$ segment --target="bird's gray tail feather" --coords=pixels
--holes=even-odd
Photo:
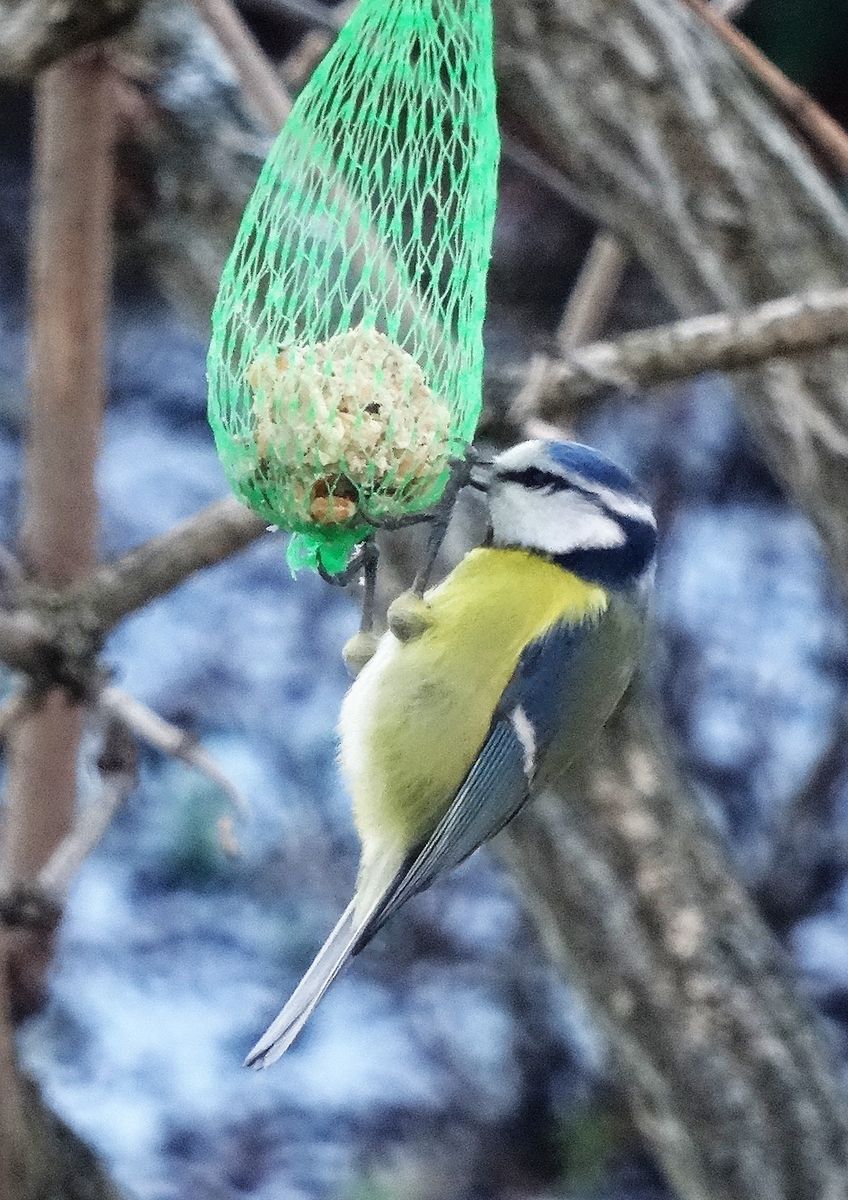
[[[266,1067],[274,1062],[286,1051],[312,1014],[317,1005],[350,957],[359,940],[363,925],[363,916],[366,921],[371,917],[371,911],[361,914],[356,911],[356,898],[346,909],[287,1003],[247,1056],[244,1064],[257,1070]]]

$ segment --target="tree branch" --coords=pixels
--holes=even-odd
[[[587,758],[558,791],[535,799],[495,843],[509,861],[554,962],[587,999],[610,1044],[618,1084],[628,1098],[640,1128],[656,1152],[681,1200],[809,1200],[813,1197],[845,1198],[848,1173],[848,1113],[815,1016],[796,994],[783,955],[729,870],[716,839],[640,717],[631,695]]]
[[[141,0],[68,0],[62,3],[47,3],[43,0],[0,0],[0,78],[25,79],[88,43],[111,36],[131,22],[141,5]]]
[[[685,320],[623,336],[619,340],[582,347],[559,359],[547,359],[542,376],[533,394],[534,407],[518,406],[514,413],[517,419],[534,415],[550,420],[561,419],[570,407],[596,400],[615,388],[639,389],[686,378],[708,371],[732,371],[757,366],[775,358],[801,355],[848,341],[848,289],[830,292],[813,292],[772,301],[738,314],[722,313]],[[526,377],[526,365],[503,369],[498,378],[519,385]]]
[[[266,523],[231,496],[212,505],[175,526],[166,533],[145,543],[114,562],[99,566],[83,581],[56,599],[65,616],[75,614],[72,618],[100,637],[129,614],[170,591],[196,571],[215,564],[250,544],[266,532]]]
[[[111,269],[113,107],[110,70],[100,56],[87,51],[45,72],[36,88],[34,195],[30,266],[32,321],[29,422],[25,480],[26,499],[22,532],[22,560],[35,586],[60,590],[89,568],[95,559],[97,500],[94,479],[105,387],[103,345]],[[2,875],[16,885],[30,885],[72,826],[76,803],[77,755],[83,720],[82,708],[68,690],[51,689],[14,725],[9,738],[8,794],[0,855]],[[52,949],[51,928],[10,933],[6,946],[12,1006],[19,1011],[39,1005]],[[20,612],[7,621],[4,635],[23,654],[22,636],[31,617]],[[51,650],[36,644],[34,666],[50,667]]]
[[[179,759],[209,779],[222,791],[238,814],[243,818],[250,816],[250,808],[245,798],[214,759],[193,737],[167,721],[129,694],[111,686],[102,689],[97,699],[99,709],[127,728],[135,735],[166,755]]]
[[[721,39],[738,54],[750,71],[773,96],[786,116],[827,161],[830,168],[839,178],[848,173],[848,134],[805,90],[788,79],[747,37],[731,24],[728,18],[733,12],[716,10],[716,5],[702,0],[684,0]]]
[[[0,612],[0,660],[13,669],[29,674],[40,686],[55,682],[86,696],[96,678],[96,654],[104,636],[126,616],[173,589],[198,570],[211,566],[250,544],[266,531],[264,522],[231,497],[214,504],[112,563],[100,565],[78,584],[60,591],[26,589],[14,611]]]
[[[71,885],[84,861],[101,841],[115,816],[137,784],[137,748],[129,730],[120,718],[112,717],[107,726],[98,760],[100,785],[96,795],[80,807],[73,827],[39,872],[36,882],[38,888],[59,905],[63,905]]]
[[[605,232],[600,232],[595,237],[572,290],[561,319],[555,332],[555,339],[558,349],[564,354],[594,339],[600,334],[624,275],[631,255],[618,239]]]
[[[36,108],[35,203],[32,242],[32,359],[22,556],[32,578],[44,587],[63,588],[94,562],[97,513],[94,475],[104,394],[103,339],[110,276],[113,112],[109,68],[90,54],[50,69],[39,83]],[[32,878],[70,825],[76,795],[76,751],[83,717],[66,694],[56,692],[16,725],[11,738],[8,813],[4,842],[5,871],[14,879]],[[21,614],[16,615],[2,632],[23,653]]]
[[[273,132],[277,132],[285,122],[291,110],[292,99],[245,22],[229,0],[194,0],[195,6],[214,33],[236,69],[245,96],[258,115]]]

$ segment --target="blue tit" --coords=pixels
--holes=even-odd
[[[654,570],[656,523],[650,507],[626,473],[594,449],[574,443],[534,440],[518,445],[495,458],[486,486],[490,525],[485,544],[470,551],[446,579],[423,596],[423,617],[416,636],[403,640],[388,631],[344,698],[340,721],[340,763],[349,788],[362,849],[355,895],[287,1004],[249,1054],[246,1064],[263,1068],[278,1059],[291,1044],[342,967],[406,901],[463,860],[510,821],[534,790],[560,777],[590,745],[623,696],[638,657]]]

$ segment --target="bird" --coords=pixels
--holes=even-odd
[[[406,902],[500,831],[535,791],[562,777],[590,746],[624,695],[641,652],[654,575],[657,529],[652,509],[629,474],[597,450],[575,442],[538,439],[518,444],[494,457],[487,479],[476,484],[487,493],[488,531],[482,544],[469,551],[448,576],[409,607],[409,593],[394,602],[415,620],[392,620],[343,700],[339,721],[340,765],[352,798],[361,856],[354,896],[287,1003],[244,1061],[253,1068],[267,1067],[287,1050],[343,967]]]

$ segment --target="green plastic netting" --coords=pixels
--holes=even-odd
[[[288,554],[293,567],[320,562],[330,572],[343,568],[353,547],[370,532],[369,518],[399,517],[434,504],[444,486],[450,458],[463,454],[473,435],[481,406],[482,326],[495,204],[498,149],[489,0],[362,0],[295,105],[262,170],[222,277],[214,312],[209,359],[209,418],[225,471],[236,494],[276,526],[296,532]]]

